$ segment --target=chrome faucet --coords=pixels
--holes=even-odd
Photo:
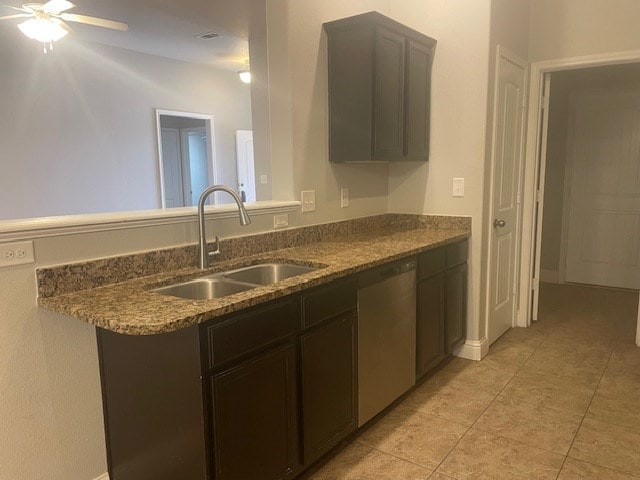
[[[215,191],[223,191],[229,193],[235,201],[238,207],[240,225],[245,226],[252,222],[237,192],[229,187],[222,185],[214,185],[204,190],[199,199],[198,204],[199,240],[199,246],[200,268],[204,270],[210,266],[210,259],[220,254],[219,245],[219,237],[215,235],[214,251],[208,251],[207,246],[205,230],[204,205],[208,197]]]

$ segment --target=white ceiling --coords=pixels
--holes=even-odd
[[[127,33],[69,22],[79,39],[186,61],[213,65],[230,70],[240,70],[248,56],[248,40],[251,21],[260,15],[260,0],[72,0],[77,6],[68,12],[87,15],[125,22],[130,25]],[[218,33],[220,37],[209,40],[198,39],[194,36],[211,31]],[[8,15],[16,12],[0,5],[0,15]],[[19,7],[19,1],[11,0],[7,4]],[[8,20],[1,24],[19,23],[20,20]]]

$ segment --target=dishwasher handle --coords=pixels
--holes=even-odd
[[[379,279],[382,280],[398,275],[402,272],[401,266],[399,265],[396,265],[389,267],[379,270],[378,275]]]
[[[397,262],[383,266],[368,272],[362,274],[359,280],[360,288],[366,288],[366,287],[386,280],[406,272],[415,271],[418,262],[414,259]]]

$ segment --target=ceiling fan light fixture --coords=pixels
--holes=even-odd
[[[41,18],[32,18],[18,25],[18,27],[24,35],[31,39],[44,43],[51,43],[59,40],[67,35],[68,31],[63,28],[60,24],[49,19]]]
[[[238,75],[240,79],[243,83],[250,84],[251,82],[251,72],[248,70],[242,70],[238,72]]]

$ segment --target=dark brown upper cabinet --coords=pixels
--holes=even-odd
[[[331,162],[427,161],[429,152],[430,80],[432,62],[436,44],[435,40],[376,12],[375,11],[323,24],[328,36],[329,123],[329,158]]]

